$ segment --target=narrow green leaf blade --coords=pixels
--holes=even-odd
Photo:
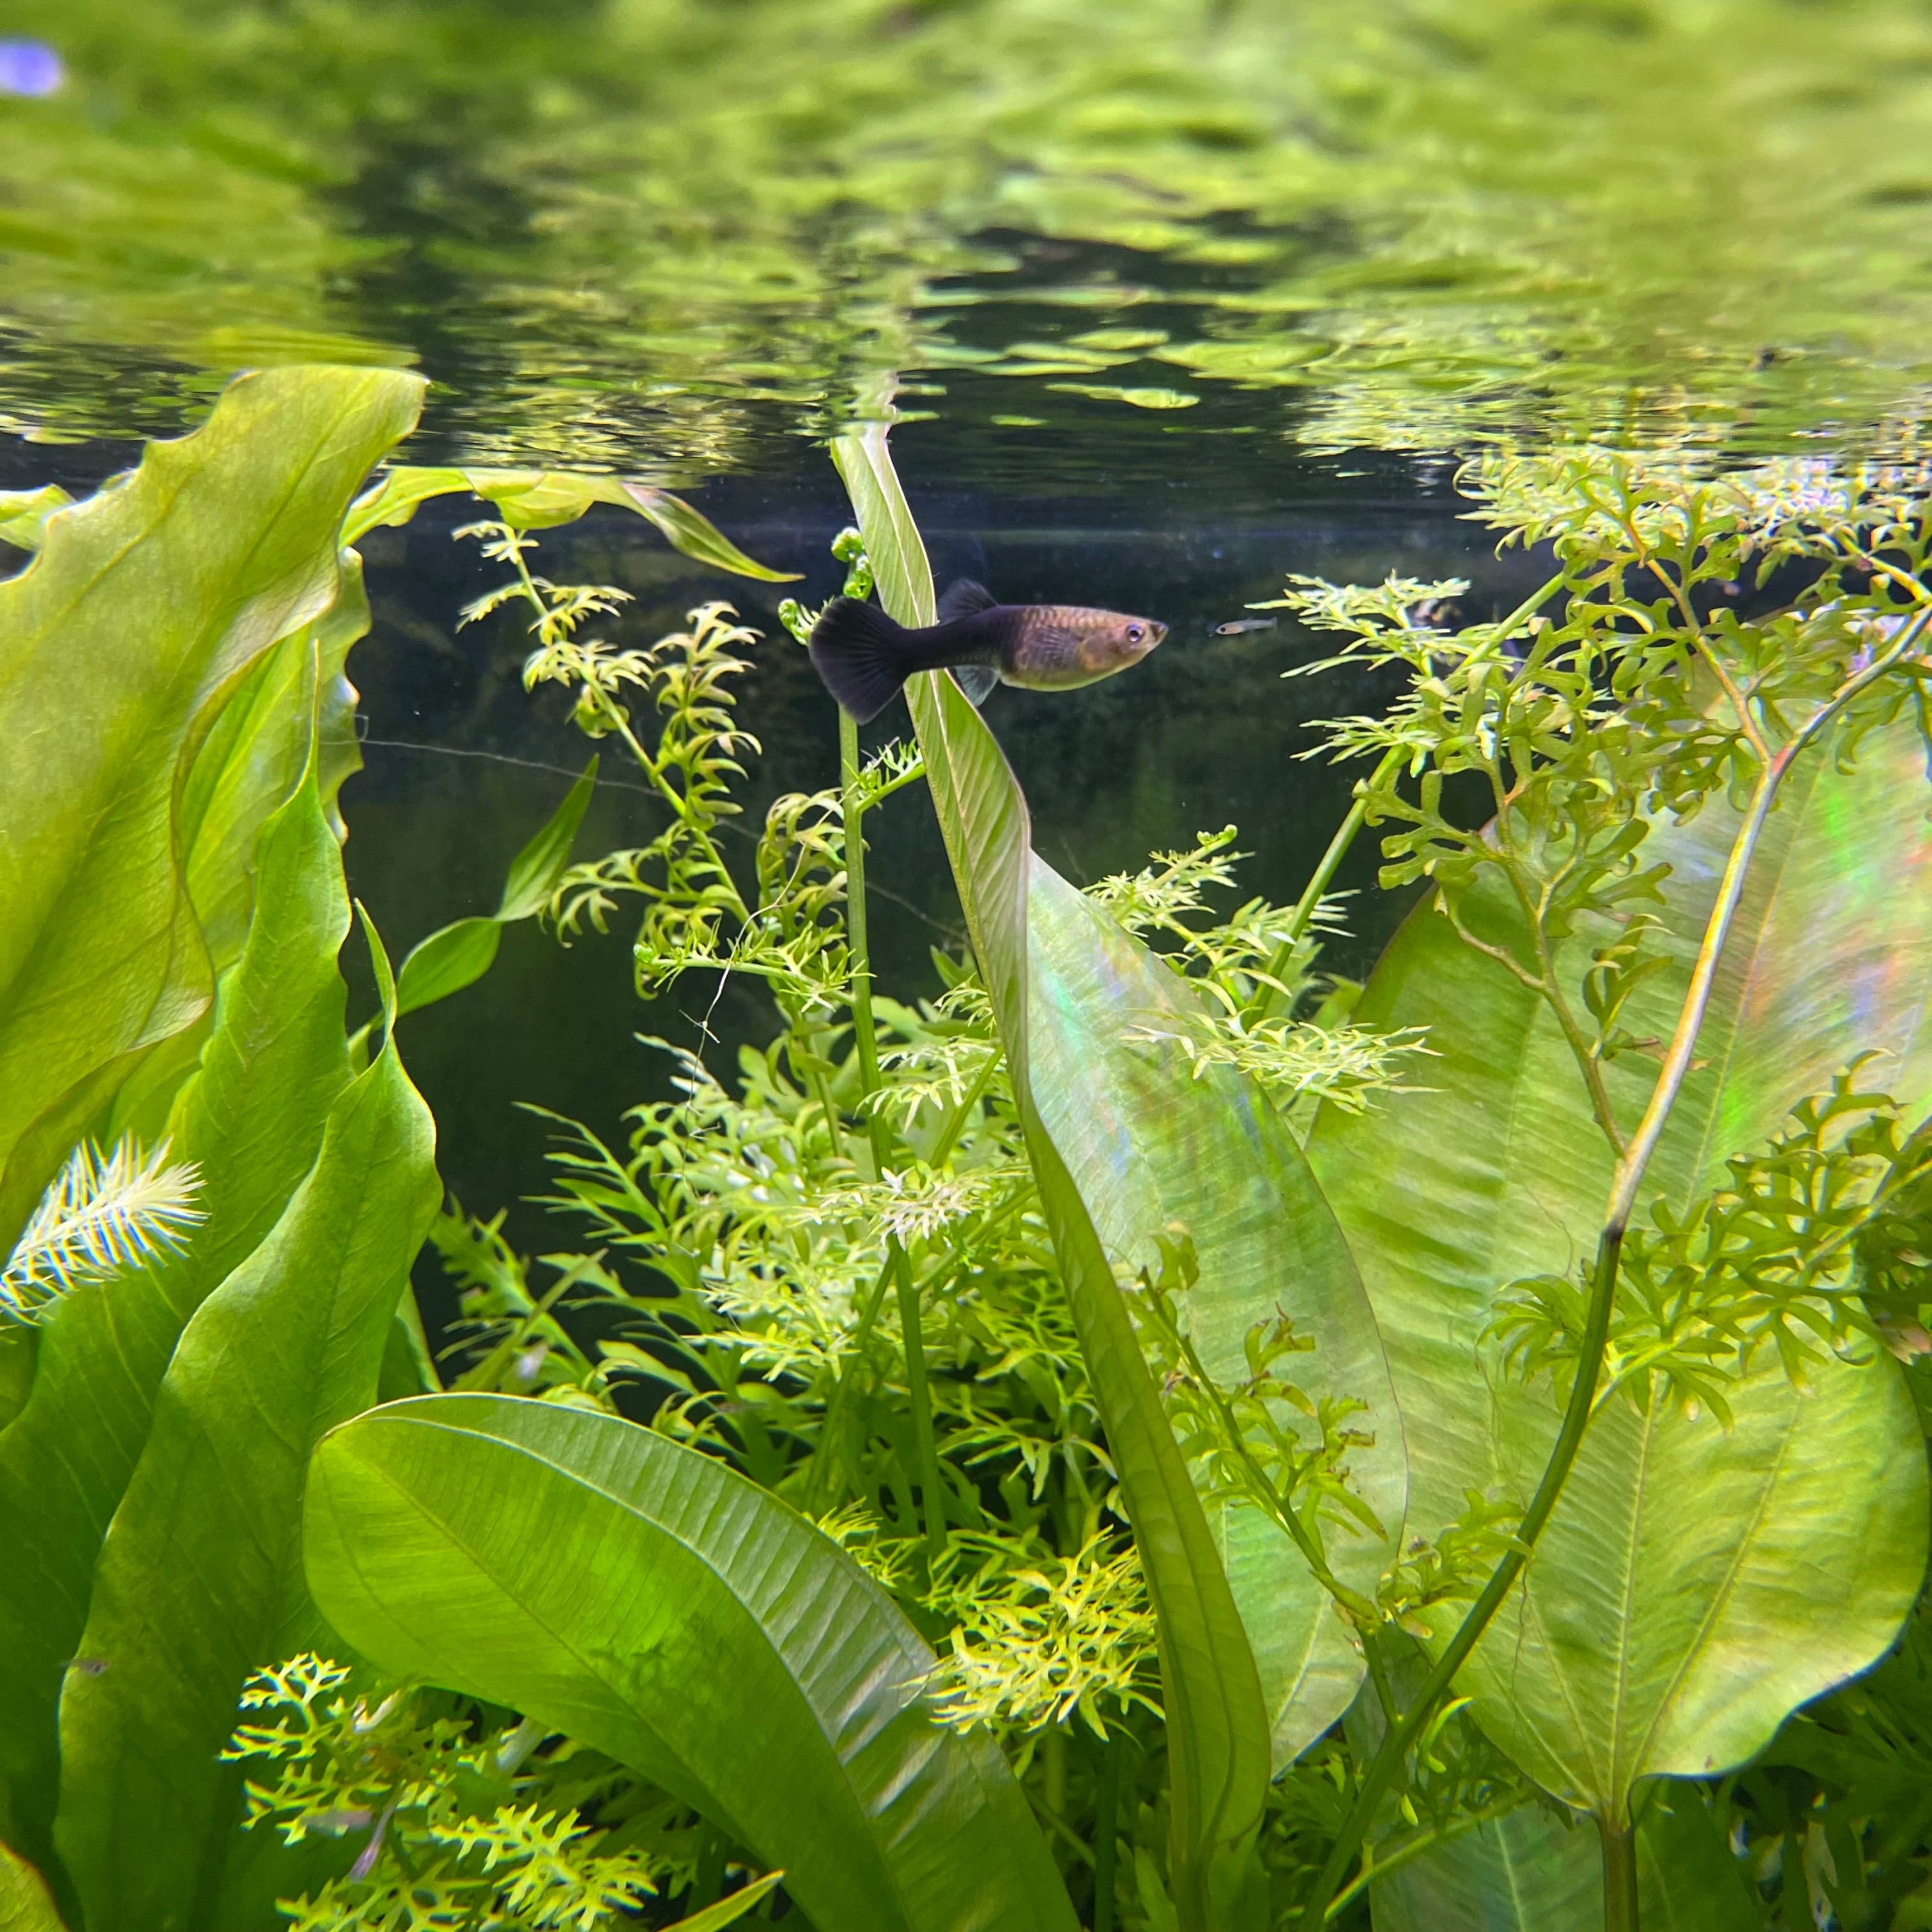
[[[694,560],[737,574],[769,581],[796,581],[800,573],[776,571],[749,558],[691,506],[667,491],[640,484],[627,482],[621,487],[634,508],[654,524],[676,550]]]
[[[182,1335],[157,1399],[152,1431],[102,1549],[80,1654],[108,1667],[69,1672],[61,1704],[62,1790],[55,1840],[82,1903],[88,1932],[189,1932],[234,1922],[240,1901],[224,1899],[231,1863],[244,1864],[238,1774],[218,1762],[249,1670],[328,1640],[304,1588],[301,1562],[301,1495],[310,1450],[328,1429],[373,1402],[391,1322],[439,1199],[430,1117],[403,1071],[392,1039],[370,1068],[344,1090],[332,1109],[316,1162],[262,1244],[201,1304]],[[265,1918],[272,1898],[252,1901]]]
[[[402,964],[397,985],[398,1016],[453,995],[480,979],[494,962],[503,926],[536,916],[547,904],[568,866],[574,840],[594,788],[598,760],[594,756],[553,814],[512,861],[496,912],[457,921],[434,932],[413,947]]]
[[[458,1394],[395,1403],[348,1422],[322,1442],[311,1466],[305,1514],[308,1574],[321,1612],[348,1642],[388,1672],[419,1676],[522,1712],[615,1756],[691,1802],[760,1858],[785,1870],[787,1888],[820,1932],[1072,1932],[1072,1911],[1026,1803],[992,1744],[936,1726],[918,1695],[933,1656],[876,1585],[804,1519],[723,1465],[616,1418],[514,1397]]]
[[[500,922],[511,922],[537,916],[549,901],[568,865],[574,842],[595,788],[600,760],[594,755],[554,812],[512,860],[495,918]]]
[[[1348,1457],[1354,1491],[1384,1527],[1382,1535],[1332,1521],[1327,1527],[1326,1556],[1340,1580],[1370,1598],[1398,1546],[1407,1488],[1404,1437],[1379,1334],[1347,1244],[1286,1123],[1232,1069],[1213,1067],[1198,1076],[1171,1038],[1199,1017],[1198,997],[1173,972],[1035,856],[1030,899],[1030,1030],[1035,1101],[1115,1264],[1158,1268],[1157,1235],[1179,1227],[1192,1238],[1201,1274],[1186,1309],[1204,1366],[1226,1387],[1247,1375],[1244,1343],[1252,1330],[1285,1314],[1313,1348],[1294,1358],[1292,1379],[1312,1399],[1348,1398],[1363,1405],[1349,1424],[1372,1440]],[[1279,1768],[1342,1715],[1363,1679],[1364,1663],[1330,1598],[1285,1531],[1250,1502],[1219,1500],[1208,1507],[1262,1676]],[[1136,1030],[1169,1037],[1167,1046],[1136,1040]]]
[[[1795,1394],[1774,1360],[1730,1393],[1736,1429],[1658,1403],[1642,1414],[1618,1396],[1600,1411],[1533,1563],[1460,1680],[1483,1726],[1545,1789],[1580,1808],[1615,1808],[1644,1776],[1720,1769],[1751,1756],[1793,1707],[1870,1664],[1891,1641],[1921,1585],[1928,1549],[1924,1448],[1897,1364],[1874,1349],[1814,1365],[1810,1396]],[[1593,1248],[1611,1167],[1553,1018],[1500,968],[1462,945],[1426,905],[1397,934],[1358,1010],[1366,1024],[1425,1024],[1435,1052],[1428,1091],[1389,1096],[1372,1118],[1323,1117],[1310,1147],[1381,1315],[1412,1442],[1412,1528],[1431,1535],[1461,1511],[1466,1487],[1526,1496],[1553,1436],[1556,1408],[1546,1382],[1525,1390],[1480,1340],[1500,1287],[1529,1275],[1568,1273]],[[1718,980],[1698,1057],[1652,1166],[1648,1197],[1682,1209],[1722,1178],[1726,1156],[1762,1147],[1793,1106],[1868,1049],[1882,1053],[1881,1082],[1922,1117],[1932,1097],[1932,836],[1921,748],[1909,724],[1868,738],[1850,774],[1816,757],[1794,770],[1767,830]],[[1643,988],[1625,1024],[1667,1036],[1737,821],[1717,802],[1686,825],[1656,824],[1643,856],[1671,862],[1664,914],[1675,948],[1672,969]],[[1619,1119],[1634,1122],[1656,1065],[1630,1053],[1606,1069]],[[1505,936],[1514,913],[1498,892],[1471,910],[1485,937]],[[1560,964],[1574,982],[1604,934],[1582,932],[1565,945]]]
[[[478,916],[463,920],[440,928],[420,941],[404,958],[398,981],[397,1010],[399,1016],[446,998],[464,989],[483,976],[494,962],[500,942],[501,926],[496,919]]]
[[[421,379],[391,370],[310,368],[272,370],[232,384],[202,430],[148,448],[138,470],[49,521],[45,546],[27,569],[0,584],[0,650],[8,668],[0,700],[0,1244],[16,1229],[84,1120],[105,1104],[140,1052],[191,1024],[208,1003],[212,976],[180,872],[173,807],[180,772],[234,684],[271,645],[317,619],[338,590],[336,537],[344,505],[369,468],[415,420]]]
[[[782,1872],[766,1874],[725,1898],[666,1928],[666,1932],[722,1932],[774,1889],[784,1877]]]
[[[795,581],[799,573],[776,571],[748,556],[690,505],[666,490],[605,474],[512,470],[398,467],[354,504],[344,525],[343,541],[351,542],[373,526],[406,524],[422,502],[442,494],[469,492],[491,502],[502,521],[520,530],[552,527],[577,520],[596,502],[608,503],[646,518],[679,551],[698,562],[735,574],[767,581]]]
[[[1270,1728],[1253,1655],[1190,1477],[1173,1437],[1099,1233],[1034,1099],[1028,1006],[1029,826],[1024,798],[994,740],[948,674],[916,675],[907,688],[934,800],[973,942],[998,1021],[1034,1172],[1159,1622],[1170,1762],[1170,1881],[1184,1928],[1233,1928],[1259,1923],[1263,1907],[1253,1848],[1270,1772]],[[924,550],[892,467],[882,428],[842,436],[834,446],[886,609],[903,624],[930,622],[933,593]]]

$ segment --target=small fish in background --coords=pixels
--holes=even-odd
[[[1232,636],[1270,629],[1276,627],[1278,620],[1272,616],[1255,616],[1230,620],[1214,626],[1212,634],[1218,636]]]
[[[813,664],[834,698],[860,724],[868,722],[890,704],[910,674],[940,668],[952,669],[968,698],[977,705],[998,682],[1033,690],[1066,690],[1095,682],[1138,662],[1162,642],[1168,626],[1153,620],[1084,607],[1049,604],[1003,605],[978,584],[964,579],[952,586],[938,603],[935,625],[923,628],[903,628],[874,604],[842,596],[829,605],[813,627],[808,643]]]
[[[32,39],[0,39],[0,95],[34,98],[47,98],[58,91],[66,79],[64,67],[58,53],[45,43]]]

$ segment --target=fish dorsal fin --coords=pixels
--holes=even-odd
[[[953,622],[994,607],[996,601],[983,586],[974,580],[962,578],[951,585],[938,600],[935,609],[935,621],[939,623]]]
[[[952,674],[963,694],[976,708],[981,707],[999,680],[997,668],[990,664],[965,664],[952,668]]]

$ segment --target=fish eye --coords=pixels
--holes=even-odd
[[[1127,626],[1126,634],[1128,642],[1138,644],[1144,636],[1144,627],[1137,622]]]

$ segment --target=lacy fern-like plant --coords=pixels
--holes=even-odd
[[[244,1717],[224,1757],[262,1768],[246,1782],[249,1827],[273,1826],[290,1844],[315,1837],[359,1837],[362,1847],[349,1870],[310,1895],[280,1904],[296,1932],[595,1932],[631,1922],[638,1907],[656,1894],[665,1868],[586,1819],[576,1806],[543,1802],[551,1766],[534,1758],[543,1734],[527,1724],[491,1734],[470,1718],[426,1710],[423,1694],[394,1689],[374,1706],[350,1693],[349,1670],[307,1652],[250,1678],[241,1699]]]
[[[1932,1294],[1921,1254],[1916,1276],[1889,1321],[1868,1301],[1868,1263],[1884,1229],[1904,1233],[1920,1191],[1932,1181],[1932,1125],[1906,1132],[1896,1101],[1862,1087],[1860,1066],[1838,1076],[1829,1093],[1804,1099],[1765,1151],[1730,1156],[1728,1182],[1680,1211],[1660,1200],[1626,1240],[1599,1404],[1618,1390],[1645,1400],[1658,1387],[1692,1412],[1706,1406],[1728,1427],[1732,1419],[1725,1388],[1768,1349],[1796,1387],[1806,1388],[1805,1365],[1825,1349],[1846,1352],[1862,1336],[1908,1359],[1928,1352],[1924,1328]],[[1516,1282],[1504,1294],[1492,1325],[1512,1362],[1528,1375],[1546,1371],[1566,1390],[1585,1319],[1586,1288],[1576,1282],[1553,1275]]]
[[[1376,1034],[1348,1024],[1345,1016],[1354,987],[1318,973],[1320,942],[1343,932],[1341,898],[1316,898],[1305,915],[1252,898],[1217,916],[1210,896],[1234,886],[1236,828],[1231,826],[1198,835],[1193,848],[1158,854],[1138,873],[1109,875],[1088,891],[1126,930],[1154,942],[1172,968],[1202,997],[1198,1012],[1168,1022],[1138,1021],[1124,1030],[1126,1040],[1177,1048],[1198,1078],[1214,1066],[1231,1066],[1254,1082],[1304,1125],[1322,1100],[1354,1111],[1367,1106],[1376,1091],[1399,1091],[1408,1062],[1426,1050],[1416,1029]]]
[[[88,1141],[78,1144],[36,1208],[0,1272],[0,1309],[19,1322],[38,1321],[59,1299],[85,1286],[98,1283],[178,1252],[204,1216],[197,1202],[200,1179],[193,1163],[170,1162],[166,1142],[144,1154],[131,1139],[122,1138],[104,1156]]]

